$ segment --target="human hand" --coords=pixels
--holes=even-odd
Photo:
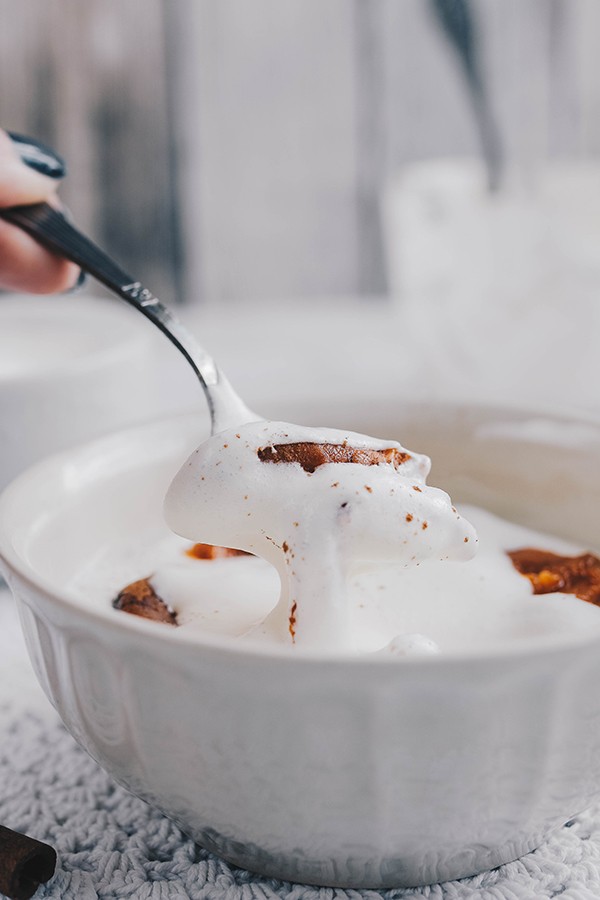
[[[80,274],[78,267],[45,249],[25,232],[0,218],[0,289],[33,293],[54,293],[68,290],[76,284]],[[22,162],[10,138],[4,131],[0,130],[0,207],[30,204],[45,201],[55,206],[59,205],[56,195],[57,183],[53,178],[39,173]]]

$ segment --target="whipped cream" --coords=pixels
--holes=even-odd
[[[466,506],[460,511],[474,524],[480,537],[475,559],[440,563],[433,558],[417,566],[393,565],[366,569],[348,580],[344,611],[347,622],[347,647],[327,647],[327,655],[375,655],[379,658],[410,658],[435,654],[476,653],[525,644],[532,646],[550,639],[565,640],[600,628],[600,609],[568,593],[534,594],[529,580],[516,571],[506,552],[524,547],[542,547],[553,552],[577,556],[582,547],[502,519],[478,507]],[[164,528],[159,532],[150,524],[130,541],[111,545],[95,558],[87,559],[69,586],[78,600],[92,608],[106,608],[112,599],[128,582],[147,577],[158,595],[176,611],[179,627],[158,624],[154,627],[203,640],[214,638],[231,641],[231,646],[287,647],[290,653],[302,654],[305,648],[292,645],[287,627],[271,615],[281,594],[279,574],[271,564],[257,557],[243,556],[211,560],[189,558],[190,543]],[[116,616],[128,615],[120,611],[110,610]]]
[[[165,502],[166,522],[176,533],[192,541],[222,545],[248,551],[273,564],[280,578],[280,598],[259,628],[301,647],[350,650],[355,644],[349,613],[351,586],[361,575],[399,566],[408,569],[429,561],[468,560],[473,556],[477,542],[475,530],[453,507],[446,493],[425,483],[431,465],[428,457],[405,450],[399,443],[327,428],[310,428],[283,423],[258,421],[216,434],[201,445],[185,463],[170,486]],[[269,462],[269,453],[276,455],[276,446],[298,444],[326,444],[360,450],[397,451],[398,466],[385,461],[370,465],[351,462],[326,462],[309,471],[299,462]],[[396,641],[397,653],[435,651],[430,639],[418,634]],[[241,560],[211,562],[211,571],[215,565],[239,565]]]

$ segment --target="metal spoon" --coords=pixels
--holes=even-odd
[[[166,306],[138,281],[129,275],[113,260],[67,220],[62,213],[46,202],[0,209],[0,216],[27,232],[45,247],[77,264],[81,269],[90,274],[125,301],[136,308],[159,328],[185,356],[200,380],[209,406],[212,433],[262,418],[248,409],[213,359],[198,343],[194,337]],[[64,161],[48,147],[31,138],[10,133],[11,138],[24,162],[44,174],[57,178],[63,177],[66,172]]]

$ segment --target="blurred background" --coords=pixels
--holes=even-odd
[[[299,342],[324,329],[328,339],[311,352],[316,359],[333,343],[356,350],[362,339],[378,347],[368,360],[373,379],[413,379],[425,392],[472,392],[491,397],[600,406],[594,339],[600,335],[600,4],[591,0],[191,0],[0,0],[0,124],[47,141],[67,158],[71,171],[61,192],[79,224],[165,300],[179,302],[215,352],[247,373],[244,345],[231,340],[231,309],[247,340],[259,341],[267,327],[269,363],[285,364],[272,347],[291,331]],[[380,357],[398,359],[392,372]]]

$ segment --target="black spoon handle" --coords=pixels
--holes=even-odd
[[[166,307],[145,287],[129,275],[103,251],[69,222],[62,213],[47,203],[41,203],[0,209],[0,216],[28,233],[48,249],[72,261],[145,315],[177,346],[192,366],[205,387],[216,384],[218,380],[218,371],[212,358],[198,345],[193,337]]]
[[[0,209],[0,217],[25,231],[46,248],[73,262],[139,311],[166,335],[189,362],[203,386],[209,407],[213,433],[226,427],[259,418],[248,409],[233,389],[213,359],[198,343],[194,337],[170,311],[166,306],[138,281],[133,278],[91,240],[70,223],[62,213],[46,202]],[[33,139],[11,133],[11,137],[24,162],[36,170],[55,178],[61,178],[66,170],[63,160],[51,150]]]

